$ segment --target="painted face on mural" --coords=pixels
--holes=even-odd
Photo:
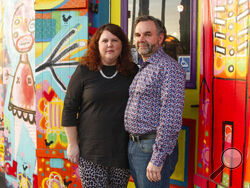
[[[33,113],[35,110],[35,96],[34,79],[32,74],[32,70],[29,62],[28,53],[31,49],[33,45],[34,41],[34,32],[35,28],[34,21],[34,16],[33,1],[27,0],[16,5],[16,8],[13,16],[12,25],[12,37],[15,48],[20,53],[20,57],[18,65],[17,65],[14,77],[13,82],[11,93],[10,105],[10,109],[12,109],[13,114],[16,115],[15,111],[19,109],[19,113],[18,117],[20,118],[22,114],[24,120],[29,121],[32,125],[34,122],[34,117]],[[33,112],[27,116],[27,112]],[[24,114],[26,115],[24,118]]]
[[[14,45],[17,51],[21,53],[25,53],[31,50],[32,47],[34,42],[35,26],[34,12],[32,8],[26,4],[20,4],[22,5],[18,6],[14,14],[12,22],[12,36]]]

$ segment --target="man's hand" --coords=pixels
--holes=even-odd
[[[72,162],[73,163],[78,163],[79,161],[79,148],[78,144],[69,144],[67,148],[67,154],[68,160]]]
[[[150,162],[149,163],[147,167],[147,170],[146,175],[149,181],[154,182],[160,181],[161,179],[161,172],[163,165],[159,167],[154,165]]]

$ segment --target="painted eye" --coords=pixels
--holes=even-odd
[[[22,22],[22,17],[15,17],[14,20],[13,24],[15,28],[16,27],[19,27]]]
[[[30,32],[34,32],[35,30],[35,20],[34,20],[30,21],[30,22],[28,26],[29,33]]]

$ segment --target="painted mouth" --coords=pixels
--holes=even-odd
[[[26,35],[21,37],[16,41],[16,46],[19,51],[24,52],[25,52],[31,49],[32,46],[34,41],[33,37],[30,35]]]

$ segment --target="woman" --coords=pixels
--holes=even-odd
[[[124,129],[123,117],[128,97],[128,89],[137,70],[133,62],[127,37],[119,26],[112,24],[107,24],[100,27],[92,37],[89,44],[87,51],[73,75],[68,86],[64,104],[62,123],[65,129],[68,140],[67,155],[69,160],[74,163],[79,163],[80,174],[83,187],[104,188],[108,186],[113,187],[127,187],[129,176],[127,153],[128,136]]]

